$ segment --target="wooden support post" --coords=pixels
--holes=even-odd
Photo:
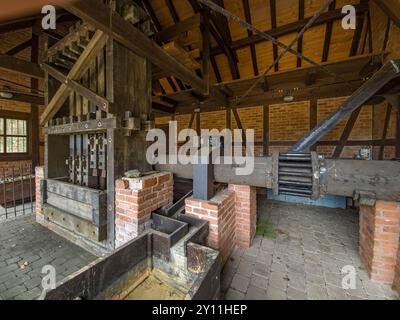
[[[209,11],[204,9],[201,16],[201,29],[203,45],[202,56],[202,71],[203,79],[206,83],[207,88],[206,92],[202,92],[208,96],[210,93],[210,52],[211,48],[210,35],[210,28]]]
[[[40,141],[39,128],[39,106],[36,104],[31,104],[31,122],[32,120],[31,129],[31,141],[32,151],[31,149],[32,157],[32,167],[34,168],[40,165],[40,154],[39,145]],[[39,37],[36,33],[35,28],[32,28],[32,32],[31,45],[32,43],[31,52],[31,63],[38,64],[39,62]],[[35,78],[31,78],[31,84],[32,92],[36,93],[39,88],[39,81]]]
[[[384,125],[383,132],[383,134],[381,142],[379,156],[379,160],[384,160],[384,151],[385,149],[388,132],[389,127],[390,123],[391,116],[392,110],[392,105],[388,103],[387,107]]]
[[[339,142],[338,146],[335,149],[333,156],[333,158],[340,158],[340,157],[345,146],[350,136],[356,122],[361,112],[362,108],[358,108],[351,114],[350,118],[347,123]]]
[[[269,135],[270,131],[269,120],[269,105],[265,105],[263,108],[263,155],[265,156],[269,156]]]
[[[318,99],[314,98],[313,97],[310,101],[310,130],[314,129],[317,125],[318,123]],[[311,151],[315,151],[317,150],[317,146],[315,145],[310,148]]]
[[[396,158],[400,159],[400,103],[397,107],[397,113],[396,130]]]

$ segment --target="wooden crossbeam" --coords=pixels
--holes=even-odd
[[[22,43],[8,50],[5,54],[8,55],[12,56],[17,54],[26,49],[32,46],[32,39],[28,39]]]
[[[108,36],[102,32],[103,31],[98,30],[90,41],[85,49],[68,74],[67,79],[74,80],[79,80],[88,69],[92,60],[96,57],[103,48],[108,40]],[[44,111],[41,117],[41,125],[45,125],[60,109],[66,100],[69,96],[71,89],[66,83],[62,83],[60,87],[53,97]]]
[[[338,145],[335,149],[333,156],[333,158],[338,158],[340,157],[347,142],[355,125],[360,114],[362,108],[359,108],[353,112],[350,117],[347,123],[340,139]]]
[[[31,94],[13,91],[11,90],[1,89],[1,92],[8,93],[12,94],[12,98],[2,98],[0,95],[0,100],[9,101],[20,102],[30,104],[40,105],[44,105],[44,98],[35,94]]]
[[[95,105],[101,107],[102,111],[109,112],[109,101],[92,90],[86,87],[74,80],[70,79],[65,75],[61,72],[49,65],[44,63],[41,67],[47,72],[54,78],[60,82],[67,85],[71,90],[76,91],[80,95],[87,99]]]
[[[0,54],[0,69],[13,72],[29,77],[38,79],[42,79],[45,75],[38,64],[30,62],[20,59],[4,54]]]
[[[251,57],[252,61],[254,75],[257,76],[259,75],[259,71],[257,62],[257,58],[255,45],[251,45],[250,48]],[[246,22],[247,22],[250,24],[252,24],[252,20],[249,2],[249,0],[242,0],[243,4]],[[253,35],[253,33],[252,32],[248,30],[248,35],[249,37]]]
[[[400,27],[400,5],[398,1],[394,0],[373,0],[378,6],[393,22],[399,29]]]
[[[87,0],[70,3],[66,8],[67,10],[99,29],[113,37],[117,41],[139,55],[145,57],[152,63],[201,92],[206,92],[207,88],[207,84],[192,71],[188,69],[179,62],[165,52],[162,48],[132,25],[123,19],[120,15],[97,0]],[[224,94],[218,90],[212,89],[210,94],[217,98],[223,105],[227,105],[227,100]]]
[[[158,42],[163,42],[168,41],[173,38],[189,30],[192,30],[199,27],[200,25],[200,15],[201,14],[197,13],[192,16],[175,24],[172,26],[165,29],[161,31],[156,34],[154,39]]]
[[[387,107],[384,125],[383,132],[379,155],[379,160],[383,160],[384,158],[384,152],[389,129],[392,111],[392,105],[388,103]]]

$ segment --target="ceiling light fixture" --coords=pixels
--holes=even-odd
[[[0,91],[0,97],[2,98],[9,99],[13,98],[13,94],[10,92]]]

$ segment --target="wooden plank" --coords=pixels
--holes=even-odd
[[[210,85],[211,81],[210,76],[210,51],[211,47],[210,28],[209,11],[205,10],[202,14],[201,19],[201,30],[203,46],[202,51],[202,74],[204,81],[206,81],[207,86],[207,90],[204,94],[209,95],[210,89]]]
[[[4,54],[0,54],[0,70],[4,70],[13,72],[29,77],[37,79],[44,79],[44,74],[42,70],[38,64],[30,62],[20,59]]]
[[[163,30],[159,32],[155,35],[155,41],[160,42],[165,42],[172,39],[180,34],[199,27],[200,25],[200,15],[201,14],[197,13],[192,16],[175,24],[174,25]]]
[[[269,135],[270,131],[269,120],[269,105],[265,105],[263,108],[263,155],[265,156],[269,156]]]
[[[318,99],[314,98],[310,100],[310,131],[316,127],[318,123]],[[311,147],[311,151],[316,151],[316,144],[315,146]]]
[[[276,4],[276,0],[270,0],[270,9],[271,23],[272,29],[276,29],[277,27],[277,21]],[[278,57],[278,48],[276,44],[273,44],[273,58],[275,62]],[[279,62],[275,64],[274,67],[275,72],[278,72],[279,70]]]
[[[184,82],[201,91],[206,93],[207,87],[206,83],[193,72],[184,66],[166,53],[163,49],[132,25],[127,22],[117,12],[112,12],[110,18],[110,10],[98,0],[89,0],[70,3],[66,9],[82,19],[88,22],[113,37],[117,41],[139,55],[147,58],[154,64],[180,79]],[[214,96],[225,106],[226,100],[225,95],[217,90],[213,89],[210,94]],[[110,19],[114,22],[110,25]]]
[[[25,103],[39,105],[43,105],[45,104],[44,97],[40,96],[36,94],[32,94],[17,92],[11,90],[7,90],[3,89],[1,91],[3,92],[12,94],[12,98],[4,98],[0,97],[0,100],[8,101],[12,101]]]
[[[29,39],[16,46],[11,49],[10,49],[4,54],[12,56],[17,54],[26,49],[32,46],[32,39]]]
[[[31,140],[32,152],[31,150],[32,156],[32,167],[34,168],[40,164],[40,149],[39,144],[40,140],[39,119],[39,108],[38,104],[32,103],[31,106],[31,117],[32,121],[31,128]],[[39,36],[32,29],[31,48],[31,62],[35,64],[39,64]],[[39,88],[39,83],[38,79],[31,78],[31,88],[32,88],[31,92],[37,92]]]
[[[345,146],[350,136],[356,122],[361,112],[361,108],[359,108],[353,112],[350,117],[350,118],[347,123],[340,139],[338,145],[335,149],[333,156],[336,159],[340,157]]]
[[[255,45],[252,44],[250,47],[250,50],[253,68],[253,72],[255,76],[258,76],[259,75],[259,71],[257,61],[257,57],[256,52]],[[250,24],[252,24],[252,20],[249,2],[249,0],[242,0],[245,16],[245,20]],[[248,31],[248,35],[249,37],[253,35],[253,34],[249,29]]]
[[[330,48],[331,41],[333,28],[333,20],[327,21],[326,28],[325,36],[324,45],[322,57],[322,62],[324,62],[328,61]],[[336,5],[336,1],[332,2],[329,9],[331,11],[335,9]]]
[[[68,74],[67,78],[73,80],[79,80],[84,74],[90,66],[90,62],[94,59],[103,48],[108,40],[108,36],[101,31],[97,31],[81,55]],[[41,117],[41,125],[43,125],[57,113],[62,106],[69,95],[71,90],[65,83],[62,83],[60,87],[51,100],[43,113]]]
[[[299,21],[302,20],[304,20],[305,16],[305,0],[299,0],[299,13],[298,18],[299,16]],[[297,51],[302,54],[303,50],[303,36],[298,39],[297,47]],[[297,66],[298,68],[302,66],[302,59],[298,57],[297,60]]]
[[[392,105],[388,103],[387,107],[384,125],[383,132],[379,155],[379,160],[384,160],[384,152],[386,141],[388,134],[389,127],[391,118],[392,110]]]
[[[400,4],[395,0],[373,0],[380,8],[393,22],[399,29],[400,27]]]
[[[107,112],[109,111],[109,101],[92,90],[85,87],[76,81],[67,78],[67,76],[62,73],[49,65],[45,63],[41,67],[53,77],[62,83],[66,84],[70,89],[76,91],[79,95],[83,96],[94,104],[102,109],[102,111]]]
[[[49,135],[67,135],[79,133],[87,133],[92,132],[103,131],[107,129],[121,129],[122,127],[120,121],[115,118],[103,118],[105,119],[95,120],[82,121],[70,124],[51,126],[44,128],[44,132]]]
[[[163,46],[163,48],[167,53],[178,61],[179,61],[187,68],[191,70],[195,70],[200,68],[200,66],[198,62],[190,56],[189,52],[182,48],[177,42],[173,41]]]

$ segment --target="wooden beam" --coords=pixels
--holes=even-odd
[[[40,140],[39,119],[39,111],[38,104],[32,103],[31,106],[31,117],[32,121],[31,130],[31,134],[32,158],[32,167],[34,168],[40,164],[40,149],[39,144]],[[36,28],[32,28],[31,49],[31,62],[35,64],[39,64],[39,42],[40,40],[38,34],[36,34],[35,29]],[[39,83],[38,79],[31,78],[31,84],[32,92],[36,92],[39,88]]]
[[[398,1],[390,0],[373,0],[378,6],[393,22],[399,29],[400,27],[400,5]]]
[[[83,74],[87,71],[90,66],[90,62],[96,57],[106,44],[109,37],[102,32],[103,31],[98,30],[90,41],[85,49],[68,74],[67,78],[73,80],[80,80]],[[53,97],[44,111],[41,117],[41,125],[45,125],[45,123],[51,119],[60,109],[69,95],[71,91],[67,84],[62,83],[60,87]]]
[[[345,146],[350,136],[356,122],[361,112],[362,108],[359,108],[353,112],[350,117],[345,127],[341,137],[338,145],[335,149],[333,156],[333,158],[340,158],[340,157]]]
[[[243,126],[239,115],[237,109],[235,108],[236,109],[232,109],[233,114],[236,122],[237,123],[237,127],[241,130],[242,130],[242,142],[245,143],[246,143],[246,134]]]
[[[192,71],[188,69],[166,53],[163,49],[132,25],[126,21],[117,13],[113,11],[111,13],[109,8],[97,0],[87,0],[70,3],[66,8],[67,10],[111,36],[117,41],[139,55],[148,58],[150,62],[156,65],[170,74],[175,76],[199,91],[206,92],[207,88],[207,84]],[[217,98],[224,106],[227,102],[225,95],[220,91],[212,89],[210,94]],[[111,18],[112,24],[109,24]]]
[[[5,54],[11,56],[15,55],[28,48],[32,46],[32,39],[28,39],[22,43],[8,50]]]
[[[333,28],[333,24],[334,20],[331,20],[327,22],[326,27],[324,45],[322,58],[322,62],[327,62],[329,58],[330,47],[332,35]],[[330,6],[329,11],[333,11],[335,9],[336,5],[336,1],[333,1]]]
[[[392,111],[392,105],[388,103],[387,107],[384,125],[383,132],[380,149],[379,156],[379,160],[384,160],[384,151],[389,128],[390,124],[391,117]]]
[[[179,22],[180,20],[175,8],[171,0],[165,0],[168,9],[172,17],[175,24]]]
[[[11,90],[1,89],[0,91],[3,92],[12,94],[12,98],[4,98],[0,96],[0,100],[5,101],[11,101],[24,103],[38,105],[44,105],[44,97],[40,96],[36,94],[31,94],[27,93],[17,92]]]
[[[4,54],[0,54],[0,69],[8,71],[15,72],[24,76],[25,76],[37,79],[42,79],[45,75],[38,64],[30,62],[20,59]]]
[[[269,156],[269,136],[270,132],[269,119],[269,105],[265,105],[263,108],[263,155],[265,156]]]
[[[250,45],[250,50],[253,68],[253,72],[255,76],[258,76],[259,75],[259,71],[258,67],[256,51],[255,45],[251,44],[253,45]],[[242,0],[244,9],[246,23],[247,22],[250,24],[252,24],[252,20],[249,2],[249,0]],[[248,35],[249,37],[253,35],[253,34],[249,29],[248,31]]]
[[[396,109],[397,109],[396,129],[396,140],[395,138],[396,144],[395,142],[396,150],[396,158],[399,159],[400,159],[400,104],[399,104]]]
[[[168,41],[177,36],[190,30],[192,30],[199,27],[200,25],[200,15],[201,14],[197,13],[192,16],[175,24],[170,27],[166,28],[155,35],[155,41],[159,42],[163,42]]]
[[[309,18],[305,18],[304,20],[291,23],[264,31],[275,38],[278,38],[289,34],[298,32],[310,21],[311,17]],[[251,45],[252,44],[256,44],[268,41],[258,35],[253,35],[253,36],[240,39],[233,41],[231,46],[233,50],[237,50]],[[339,20],[343,18],[342,9],[340,8],[333,11],[329,11],[323,14],[314,22],[313,26],[315,27],[320,25],[325,24],[330,21],[335,21]],[[355,6],[357,13],[365,12],[369,10],[369,4],[359,4]],[[212,50],[212,55],[217,55],[223,53],[220,48],[216,46]]]
[[[362,14],[358,16],[357,21],[357,25],[353,38],[349,56],[351,57],[357,55],[360,46],[361,38],[364,26],[365,21],[365,15]],[[364,0],[363,0],[363,2],[367,2]]]
[[[99,95],[95,92],[87,88],[73,79],[68,79],[68,77],[59,71],[49,65],[44,63],[41,67],[50,75],[61,83],[66,84],[71,90],[75,91],[80,95],[84,97],[97,106],[101,107],[102,111],[109,112],[109,101],[105,98]]]
[[[310,131],[316,127],[318,123],[318,99],[314,97],[310,101]],[[311,146],[311,151],[317,151],[316,145],[312,147]]]
[[[206,81],[207,87],[207,92],[204,93],[209,96],[210,85],[211,83],[210,74],[210,52],[211,46],[210,29],[209,10],[204,10],[201,16],[201,32],[203,45],[202,54],[202,72],[203,80]]]
[[[277,27],[277,19],[276,0],[270,0],[270,9],[271,23],[272,29],[276,29]],[[273,47],[273,57],[274,61],[276,61],[278,57],[278,47],[274,42]],[[279,70],[279,62],[275,64],[274,68],[275,72],[278,72]]]
[[[304,20],[305,16],[305,0],[299,0],[299,16],[298,14],[299,20]],[[303,50],[303,36],[298,39],[297,50],[298,52],[302,54]],[[297,60],[297,66],[299,69],[302,65],[302,59],[298,57]]]

